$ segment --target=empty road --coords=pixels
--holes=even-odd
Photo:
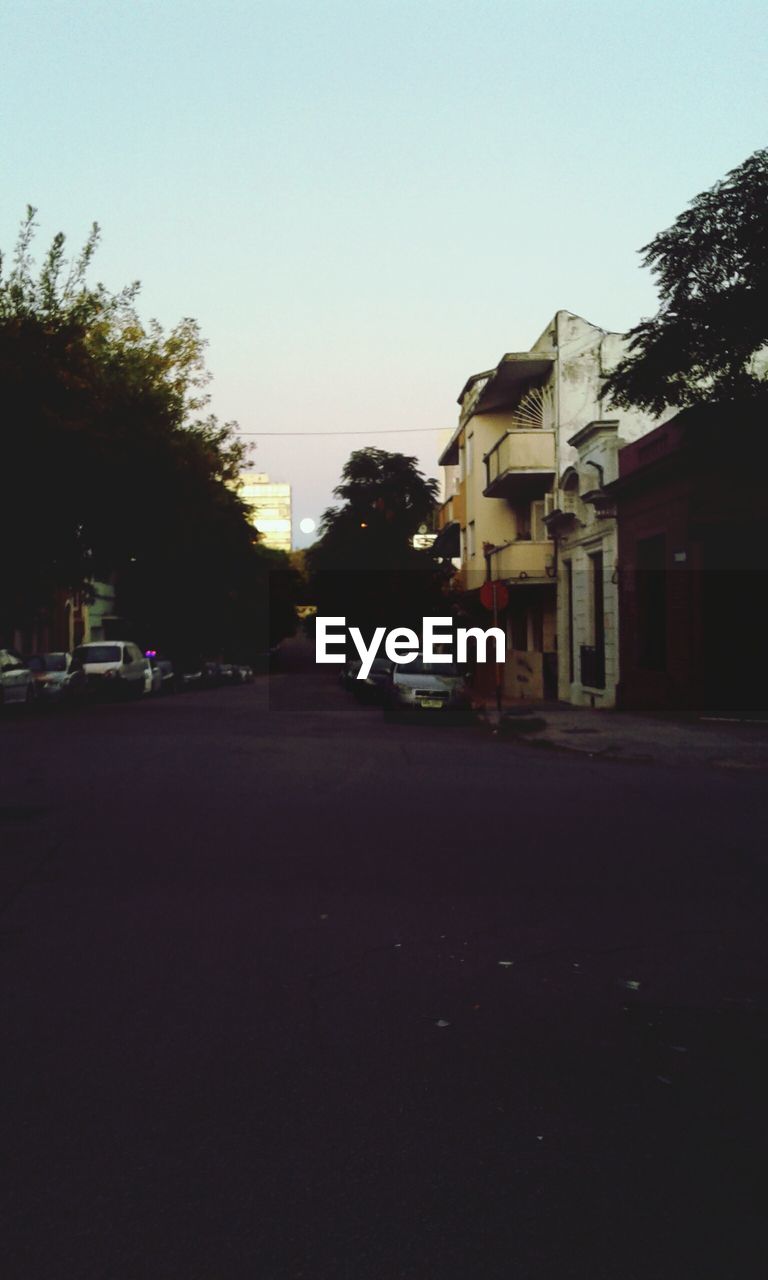
[[[762,1277],[767,1019],[765,777],[602,762],[494,739],[477,727],[385,724],[377,708],[359,706],[294,643],[281,673],[246,686],[47,715],[6,716],[0,726],[0,1015],[2,1022],[3,1277],[26,1280],[299,1280],[668,1280]]]

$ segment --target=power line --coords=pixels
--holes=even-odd
[[[388,429],[362,429],[349,431],[325,430],[310,432],[295,431],[277,432],[263,432],[239,431],[239,435],[261,437],[307,437],[364,435],[403,434],[445,431],[449,428],[439,427],[430,428]]]

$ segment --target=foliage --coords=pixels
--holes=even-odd
[[[765,380],[765,348],[768,341],[768,149],[758,150],[710,190],[698,195],[668,230],[660,233],[641,250],[644,264],[653,270],[661,302],[656,316],[643,320],[629,332],[629,353],[607,377],[602,394],[624,408],[636,405],[658,414],[667,406],[681,407],[710,400],[727,400],[753,396]]]
[[[322,517],[320,539],[305,555],[320,613],[343,615],[350,622],[369,630],[374,625],[416,625],[424,614],[436,611],[441,597],[441,578],[429,553],[413,549],[412,538],[422,524],[432,524],[438,488],[437,481],[424,478],[414,457],[369,447],[352,453],[333,492],[343,503],[329,508]]]
[[[137,283],[113,295],[103,285],[89,286],[85,278],[100,236],[95,224],[82,251],[67,270],[64,236],[57,234],[36,275],[31,254],[35,210],[27,210],[9,273],[0,272],[0,395],[2,399],[1,445],[7,488],[0,511],[0,531],[6,553],[0,566],[0,629],[27,625],[47,607],[56,591],[78,592],[93,578],[114,577],[118,583],[120,612],[131,622],[137,638],[174,651],[190,645],[212,652],[243,642],[242,625],[254,626],[254,608],[266,617],[265,593],[270,571],[241,503],[228,484],[242,467],[245,449],[235,436],[235,424],[221,424],[207,412],[205,345],[196,322],[186,318],[167,333],[154,321],[145,326],[136,314]]]

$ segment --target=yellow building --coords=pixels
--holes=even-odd
[[[468,608],[476,609],[479,589],[485,579],[504,581],[509,589],[509,604],[503,622],[507,636],[507,655],[504,670],[504,695],[510,699],[539,698],[556,695],[556,576],[554,546],[544,522],[546,499],[555,479],[555,442],[552,399],[548,384],[553,360],[550,351],[506,355],[496,369],[470,377],[459,395],[459,425],[439,458],[445,469],[446,498],[438,518],[440,550],[460,564],[457,578]],[[490,668],[478,670],[478,680],[494,678]]]
[[[654,428],[657,421],[639,410],[620,410],[599,398],[604,375],[626,351],[626,338],[598,327],[567,311],[559,311],[529,350],[505,354],[494,368],[472,376],[459,393],[459,423],[438,459],[445,469],[445,499],[438,518],[437,553],[454,561],[465,610],[476,611],[480,586],[485,579],[504,581],[510,594],[504,620],[508,638],[503,691],[508,699],[559,698],[583,705],[613,706],[618,675],[618,653],[615,519],[602,499],[602,485],[615,478],[619,448]],[[479,668],[481,678],[491,670]]]
[[[262,545],[289,553],[292,549],[291,484],[271,482],[267,473],[245,472],[240,475],[237,491],[239,496],[250,510],[252,523],[258,531]]]

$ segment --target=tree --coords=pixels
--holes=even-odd
[[[306,559],[320,613],[340,614],[366,630],[375,625],[416,625],[424,614],[436,611],[440,598],[441,578],[429,553],[413,549],[412,538],[422,524],[432,523],[438,488],[437,480],[425,478],[413,457],[374,448],[367,448],[353,452],[343,468],[341,479],[333,493],[343,504],[329,507],[322,517],[320,540],[307,552]]]
[[[8,274],[0,272],[0,437],[6,484],[0,511],[0,537],[13,554],[0,558],[0,630],[31,624],[48,607],[55,592],[78,592],[95,577],[116,576],[120,612],[129,620],[137,638],[174,651],[196,644],[209,653],[247,645],[241,629],[268,615],[266,592],[270,571],[243,506],[229,484],[241,469],[245,451],[232,424],[221,424],[207,412],[205,345],[196,322],[186,318],[167,333],[155,321],[145,326],[136,312],[137,283],[115,294],[85,279],[100,236],[96,225],[68,271],[63,235],[57,235],[37,273],[31,255],[36,211],[28,209]]]
[[[667,406],[683,407],[702,402],[750,397],[765,392],[766,345],[768,341],[768,149],[758,150],[711,189],[697,196],[669,229],[659,234],[639,252],[656,278],[661,302],[656,316],[642,321],[629,332],[629,353],[605,379],[602,394],[621,407],[639,406],[658,414]]]
[[[340,482],[334,490],[334,496],[343,500],[343,505],[329,507],[323,515],[321,523],[321,540],[310,559],[331,558],[349,568],[367,567],[395,568],[412,560],[412,538],[421,524],[430,521],[434,510],[438,488],[437,480],[426,479],[418,468],[417,458],[370,447],[353,452],[344,466]]]

